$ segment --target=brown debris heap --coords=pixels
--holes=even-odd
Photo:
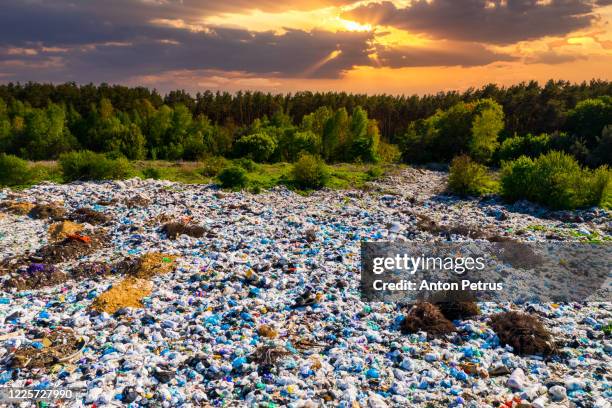
[[[180,223],[182,222],[170,222],[162,226],[161,231],[166,234],[168,238],[173,240],[182,235],[186,235],[197,238],[201,238],[205,234],[206,230],[205,228],[199,225]]]
[[[436,306],[430,303],[421,302],[414,305],[408,312],[401,325],[401,331],[404,333],[416,333],[420,331],[423,331],[434,337],[440,337],[455,331],[455,327],[441,312]]]
[[[501,343],[512,347],[515,353],[521,355],[550,355],[556,353],[556,347],[553,341],[550,333],[536,317],[524,313],[514,312],[507,312],[494,315],[491,318],[491,326],[499,338]]]

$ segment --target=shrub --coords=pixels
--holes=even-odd
[[[515,136],[504,140],[498,152],[499,159],[503,161],[512,160],[524,155],[533,158],[545,153],[550,150],[551,144],[551,137],[547,134],[544,133],[540,135],[527,134],[526,136]]]
[[[501,182],[502,194],[507,200],[514,200],[524,198],[557,209],[571,209],[599,204],[603,201],[609,187],[611,177],[610,170],[606,167],[601,167],[595,170],[583,169],[572,156],[558,151],[552,151],[533,160],[524,156],[512,162],[504,162],[502,168]]]
[[[215,156],[209,158],[203,162],[203,166],[199,171],[203,176],[210,177],[214,177],[218,175],[220,171],[227,167],[229,161],[225,158],[220,156]]]
[[[281,154],[280,156],[282,160],[286,160],[291,162],[296,161],[301,153],[308,153],[315,154],[320,151],[322,142],[320,136],[309,130],[303,131],[297,131],[290,129],[284,133],[279,142],[279,146]]]
[[[384,173],[383,169],[381,167],[377,166],[372,166],[374,167],[369,168],[366,173],[368,177],[369,180],[375,180],[380,178]]]
[[[292,171],[292,175],[294,180],[299,187],[316,189],[324,187],[328,182],[330,175],[327,166],[320,157],[307,154],[303,154],[293,166]]]
[[[467,195],[481,195],[492,191],[493,182],[488,175],[486,167],[473,161],[468,155],[462,155],[454,158],[451,164],[448,185],[448,189],[453,193],[464,196]]]
[[[248,157],[258,162],[263,162],[269,159],[275,151],[277,147],[277,144],[274,138],[265,133],[261,132],[245,136],[244,136],[237,141],[235,147],[237,155],[241,157]]]
[[[223,169],[219,174],[218,178],[221,183],[222,187],[227,188],[239,188],[244,187],[247,183],[248,179],[246,170],[241,167],[236,165],[232,165]]]
[[[401,157],[401,152],[399,146],[395,144],[391,144],[380,141],[378,147],[378,155],[380,159],[384,163],[395,163],[399,161]]]
[[[158,168],[150,167],[149,167],[142,170],[142,174],[145,179],[157,179],[155,180],[161,179],[162,175],[161,176],[161,172]]]
[[[79,151],[62,154],[59,159],[59,161],[65,180],[69,181],[80,180],[92,180],[121,179],[128,178],[132,173],[132,168],[128,160],[122,156],[114,159],[101,154],[88,151]]]
[[[251,159],[244,157],[246,158],[240,158],[235,160],[234,163],[239,166],[250,172],[254,171],[256,168],[256,163],[252,160]]]
[[[32,179],[32,173],[28,165],[27,161],[12,155],[8,155],[3,152],[0,156],[0,184],[10,186],[26,184]]]

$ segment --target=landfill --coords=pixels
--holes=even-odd
[[[280,187],[259,193],[223,191],[213,185],[192,185],[152,179],[62,184],[43,183],[22,191],[1,190],[0,194],[0,387],[77,388],[86,390],[80,399],[44,403],[48,406],[255,407],[523,407],[612,407],[612,303],[518,304],[480,303],[467,314],[458,313],[429,333],[427,320],[436,320],[441,311],[362,301],[359,290],[361,241],[467,241],[479,239],[513,239],[527,241],[611,240],[612,221],[607,210],[551,211],[525,201],[505,205],[499,198],[463,199],[444,194],[447,173],[408,167],[357,190],[321,190],[305,195]],[[536,317],[539,323],[527,322],[550,333],[550,353],[532,355],[516,349],[492,328],[508,325],[496,317],[505,312],[521,313]]]

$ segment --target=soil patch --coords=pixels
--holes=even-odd
[[[502,344],[511,346],[516,354],[523,355],[550,355],[556,353],[556,347],[552,339],[552,335],[543,325],[540,320],[533,316],[524,313],[514,312],[507,312],[494,315],[491,318],[491,326],[499,338]]]
[[[401,325],[401,331],[404,333],[416,333],[420,331],[426,332],[434,337],[441,337],[455,331],[455,327],[442,313],[438,307],[430,303],[421,302],[414,305],[408,312]]]
[[[84,223],[88,223],[94,225],[105,224],[110,221],[109,217],[103,213],[86,207],[82,207],[77,209],[71,213],[69,217],[72,221]]]
[[[79,356],[80,352],[85,345],[85,340],[79,337],[71,330],[64,328],[58,328],[42,338],[35,340],[32,344],[21,347],[15,351],[10,365],[15,368],[37,368],[48,367],[58,363],[67,362],[74,360]]]
[[[105,312],[109,314],[114,314],[117,310],[128,307],[143,308],[142,299],[151,293],[151,283],[145,280],[132,277],[127,277],[97,297],[92,304],[91,308],[100,312]]]
[[[206,233],[206,229],[199,225],[190,224],[186,224],[178,222],[171,222],[162,226],[161,231],[166,234],[168,238],[173,240],[182,235],[186,235],[197,238],[201,238]]]
[[[142,207],[147,207],[151,204],[151,200],[141,195],[136,195],[136,196],[125,199],[123,203],[129,208]]]
[[[17,273],[3,283],[4,289],[16,289],[20,291],[27,290],[34,290],[49,286],[58,285],[68,280],[68,275],[52,265],[41,263],[33,263],[24,268],[22,267],[14,271]]]
[[[172,271],[176,268],[176,256],[155,252],[143,254],[140,258],[127,258],[118,265],[117,269],[119,273],[124,273],[139,278],[149,278],[154,276],[168,273]]]
[[[54,204],[38,204],[33,207],[30,211],[28,215],[35,219],[46,219],[59,220],[63,219],[66,213],[66,209],[60,205]]]
[[[49,236],[51,241],[60,241],[66,238],[70,235],[74,234],[81,233],[83,229],[82,225],[69,221],[61,221],[52,224],[48,229]]]
[[[102,247],[107,238],[105,234],[99,233],[88,235],[81,235],[77,233],[75,234],[70,234],[64,239],[58,242],[49,244],[42,247],[35,253],[34,258],[42,262],[54,264],[72,260],[92,253]]]
[[[84,262],[80,263],[73,268],[70,272],[70,277],[76,280],[90,279],[98,277],[110,276],[114,272],[114,268],[109,264],[102,262],[94,261],[96,262]]]
[[[27,202],[5,201],[0,203],[0,209],[6,212],[17,215],[27,215],[35,206],[34,204]]]

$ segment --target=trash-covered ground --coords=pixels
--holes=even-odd
[[[65,405],[201,406],[382,407],[499,407],[611,407],[612,304],[478,305],[481,314],[452,322],[438,322],[432,333],[417,330],[442,317],[438,309],[408,310],[392,304],[362,303],[359,292],[359,245],[361,240],[456,240],[489,239],[606,241],[611,238],[612,220],[603,209],[553,213],[524,201],[508,206],[495,199],[461,200],[442,194],[446,174],[420,169],[408,169],[371,185],[368,191],[320,191],[305,197],[280,187],[260,194],[222,192],[211,186],[136,179],[119,182],[38,185],[22,192],[0,192],[0,387],[86,387],[84,400]],[[532,356],[510,346],[530,339],[532,326],[535,334],[547,330],[552,337],[539,339],[549,352]],[[509,328],[518,315],[499,315],[508,311],[528,313],[537,319]]]

